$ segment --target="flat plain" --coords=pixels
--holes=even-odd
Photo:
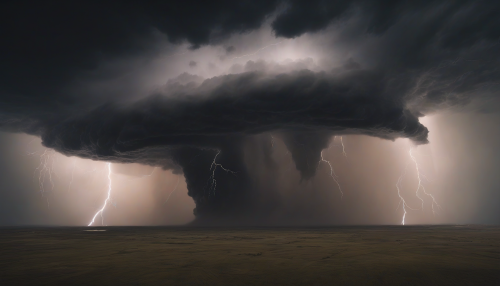
[[[99,228],[63,227],[0,228],[0,285],[500,285],[500,226],[453,226],[381,226],[313,227],[222,228],[184,227],[103,227]]]

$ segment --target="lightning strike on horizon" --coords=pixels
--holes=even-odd
[[[237,174],[233,171],[225,168],[221,165],[222,164],[216,163],[216,159],[218,155],[219,155],[221,151],[219,149],[217,153],[215,156],[211,165],[210,169],[212,172],[212,174],[209,179],[209,183],[211,180],[211,185],[209,189],[209,194],[211,192],[215,194],[216,187],[217,183],[215,177],[215,172],[217,168],[218,167],[219,167],[227,173]]]
[[[340,185],[337,179],[336,180],[337,175],[335,173],[333,168],[331,164],[328,160],[325,160],[322,153],[324,152],[322,150],[321,155],[321,159],[320,163],[323,162],[327,163],[329,165],[330,169],[330,175],[337,185],[341,194],[341,198],[343,197],[343,193]]]
[[[279,42],[268,45],[263,47],[252,53],[243,55],[236,57],[234,57],[230,60],[233,60],[254,55],[265,49],[266,49],[272,46],[275,46],[283,42],[284,41],[279,41]]]
[[[396,186],[399,198],[400,198],[397,209],[395,210],[399,209],[399,207],[402,203],[403,213],[404,211],[401,224],[404,225],[405,225],[405,218],[407,213],[406,208],[407,207],[412,210],[417,210],[408,206],[408,205],[402,196],[400,190],[400,186],[404,177],[406,174],[409,163],[408,162],[405,166],[403,173],[400,176],[397,181]]]
[[[414,148],[410,148],[409,153],[411,160],[414,162],[415,166],[417,172],[418,184],[416,192],[417,197],[422,201],[422,211],[424,208],[424,202],[422,198],[418,195],[419,190],[422,189],[425,195],[426,195],[432,198],[432,201],[431,206],[433,214],[435,214],[435,210],[434,206],[436,206],[438,209],[440,206],[435,199],[433,195],[428,193],[425,188],[422,184],[422,181],[419,166],[416,159],[412,153],[413,149]]]
[[[108,202],[110,199],[111,192],[112,188],[111,181],[111,163],[108,162],[107,164],[108,172],[108,186],[107,197],[102,208],[97,212],[96,213],[92,219],[92,221],[87,225],[90,226],[94,223],[96,217],[100,214],[101,216],[102,221],[102,225],[104,225],[104,221],[103,212],[106,207]]]

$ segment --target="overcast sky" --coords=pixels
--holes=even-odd
[[[89,225],[124,225],[217,224],[258,225],[490,223],[500,223],[499,132],[499,78],[500,4],[496,1],[197,1],[149,1],[91,4],[86,1],[19,1],[0,4],[3,45],[0,50],[0,225]]]

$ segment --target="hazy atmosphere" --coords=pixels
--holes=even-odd
[[[108,2],[90,5],[85,1],[72,1],[66,5],[49,1],[8,2],[0,4],[0,20],[4,45],[0,45],[0,225],[185,225],[242,225],[447,224],[500,224],[500,128],[500,43],[499,1],[286,1],[246,1]]]

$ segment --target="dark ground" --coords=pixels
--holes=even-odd
[[[121,227],[87,228],[64,227],[52,228],[0,228],[0,285],[275,285],[500,285],[500,227],[496,226],[362,226],[354,227],[283,228],[192,228],[170,227]],[[85,231],[90,229],[107,231]]]

